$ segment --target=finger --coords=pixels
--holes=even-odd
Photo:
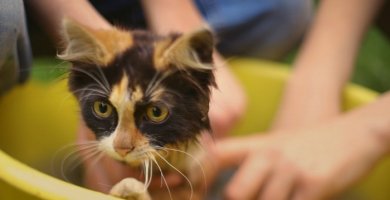
[[[263,157],[256,156],[252,156],[247,158],[233,177],[226,189],[225,194],[226,199],[252,199],[256,196],[269,175],[273,164]]]
[[[267,182],[259,196],[259,200],[270,200],[268,199],[277,200],[285,200],[290,199],[291,193],[293,192],[295,180],[296,180],[296,172],[287,164],[279,164],[279,166],[275,169],[274,170],[272,175]]]

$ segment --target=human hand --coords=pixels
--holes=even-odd
[[[279,134],[257,135],[240,138],[234,138],[223,140],[217,143],[215,149],[217,163],[216,167],[207,168],[207,177],[213,177],[213,174],[224,168],[239,166],[237,171],[225,189],[225,199],[291,199],[296,200],[329,198],[340,193],[354,184],[368,172],[384,153],[383,145],[373,135],[360,130],[344,120],[338,120],[333,123],[313,129],[301,130],[294,134]]]
[[[216,67],[215,74],[216,82],[218,87],[212,89],[212,93],[210,105],[209,115],[214,135],[218,138],[225,136],[227,132],[231,130],[238,120],[241,118],[245,111],[246,105],[246,96],[242,87],[236,78],[232,73],[228,67],[225,61],[216,53],[214,55],[214,62]]]

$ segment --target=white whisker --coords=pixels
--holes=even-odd
[[[111,93],[110,92],[110,89],[105,87],[103,83],[97,78],[92,74],[83,69],[79,68],[77,68],[73,67],[72,70],[77,71],[83,73],[88,76],[92,79],[103,89],[104,89],[107,94]]]
[[[157,152],[155,152],[157,156],[158,156],[164,161],[173,169],[183,176],[189,184],[191,190],[190,199],[191,200],[193,196],[193,188],[192,184],[188,178],[188,177],[183,174],[185,173],[183,173],[174,166],[162,156]]]
[[[97,84],[92,84],[90,85],[89,85],[86,87],[79,89],[73,91],[73,93],[77,93],[76,94],[80,92],[81,92],[80,96],[81,96],[87,91],[93,91],[102,95],[108,96],[109,95],[102,90],[98,88],[91,88]]]
[[[102,77],[102,79],[105,85],[108,89],[110,92],[111,90],[111,88],[106,77],[101,68],[102,67],[97,67],[101,77]]]
[[[96,156],[100,153],[101,153],[100,151],[95,149],[93,149],[89,150],[86,154],[85,152],[86,155],[81,157],[81,159],[80,159],[75,163],[71,163],[73,166],[69,169],[72,171],[78,166],[84,162],[90,159],[95,157]]]
[[[80,102],[82,102],[92,96],[98,96],[104,98],[108,97],[107,96],[99,94],[100,93],[96,93],[92,91],[88,93],[79,99]]]
[[[155,163],[159,170],[161,175],[161,179],[164,183],[167,189],[171,200],[172,200],[172,195],[169,187],[163,173],[161,168],[158,163],[153,156],[151,160]],[[162,181],[161,184],[162,186]]]
[[[70,152],[63,158],[61,162],[60,169],[61,177],[65,180],[69,182],[70,182],[68,178],[66,176],[65,169],[68,169],[72,171],[84,161],[89,159],[94,156],[100,151],[98,150],[97,149],[97,142],[95,141],[90,141],[92,142],[87,142],[80,144],[74,144],[68,145],[63,148],[68,148],[75,147],[76,149]],[[80,155],[80,153],[84,153],[84,157]],[[74,165],[71,167],[69,166]]]
[[[101,151],[96,155],[95,153],[95,157],[96,156],[94,159],[91,163],[92,166],[95,166],[99,160],[101,160],[105,154]]]
[[[150,167],[149,172],[150,176],[149,174],[149,179],[147,183],[146,182],[146,187],[147,189],[150,185],[152,180],[153,172],[153,167],[152,162],[149,158],[147,161],[148,161]]]
[[[149,176],[150,175],[149,172],[150,164],[149,166],[150,162],[147,160],[145,160],[144,163],[144,171],[145,179],[144,183],[145,181],[144,186],[145,186],[144,190],[146,191],[149,185],[148,186]]]
[[[207,188],[206,177],[204,169],[200,161],[194,156],[187,152],[177,149],[170,148],[166,147],[162,147],[158,148],[161,149],[162,151],[162,149],[176,152],[183,153],[183,154],[188,156],[195,161],[200,168],[202,172],[204,183],[206,188]]]
[[[145,94],[148,95],[149,93],[149,91],[152,85],[153,85],[160,73],[158,72],[156,72],[153,77],[151,81],[149,83],[145,91]]]
[[[156,80],[156,79],[160,74],[161,73],[156,73],[153,78],[151,82],[149,84],[145,92],[145,96],[150,96],[153,91],[158,87],[156,86],[159,86],[162,81],[175,72],[177,71],[175,70],[168,70],[170,71],[166,71],[160,78]]]

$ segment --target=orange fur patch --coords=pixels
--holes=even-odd
[[[131,149],[148,143],[148,140],[140,132],[137,128],[135,124],[134,116],[135,104],[142,99],[143,95],[142,91],[140,87],[136,87],[136,89],[130,93],[128,87],[128,78],[125,74],[119,84],[114,86],[111,94],[109,98],[112,104],[116,107],[118,114],[119,119],[116,137],[114,138],[113,145],[114,149]]]
[[[123,110],[123,106],[125,106],[125,103],[128,101],[129,97],[128,85],[129,83],[127,75],[124,75],[119,83],[113,86],[111,94],[109,99],[112,104],[119,110]]]
[[[164,58],[164,54],[169,46],[172,44],[172,39],[170,38],[168,39],[156,42],[154,45],[155,50],[154,52],[153,59],[154,65],[157,70],[158,71],[162,71],[166,69],[169,63],[167,63],[168,60]]]

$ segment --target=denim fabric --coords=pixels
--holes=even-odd
[[[29,73],[29,68],[31,67],[32,59],[31,50],[29,44],[29,40],[26,28],[25,15],[23,1],[21,0],[0,0],[0,94],[1,94],[15,84],[26,80]]]
[[[312,0],[193,0],[196,5],[203,16],[215,31],[219,40],[217,47],[221,53],[227,56],[246,56],[270,59],[278,59],[282,57],[298,43],[305,31],[310,21],[312,13]],[[110,21],[133,28],[145,28],[146,24],[141,6],[139,0],[118,0],[114,1],[98,0],[91,0],[92,4]]]
[[[196,4],[208,23],[213,27],[220,41],[217,48],[224,54],[230,56],[237,56],[235,55],[257,57],[271,59],[277,59],[285,55],[300,39],[304,33],[311,19],[313,9],[311,0],[195,0]]]

